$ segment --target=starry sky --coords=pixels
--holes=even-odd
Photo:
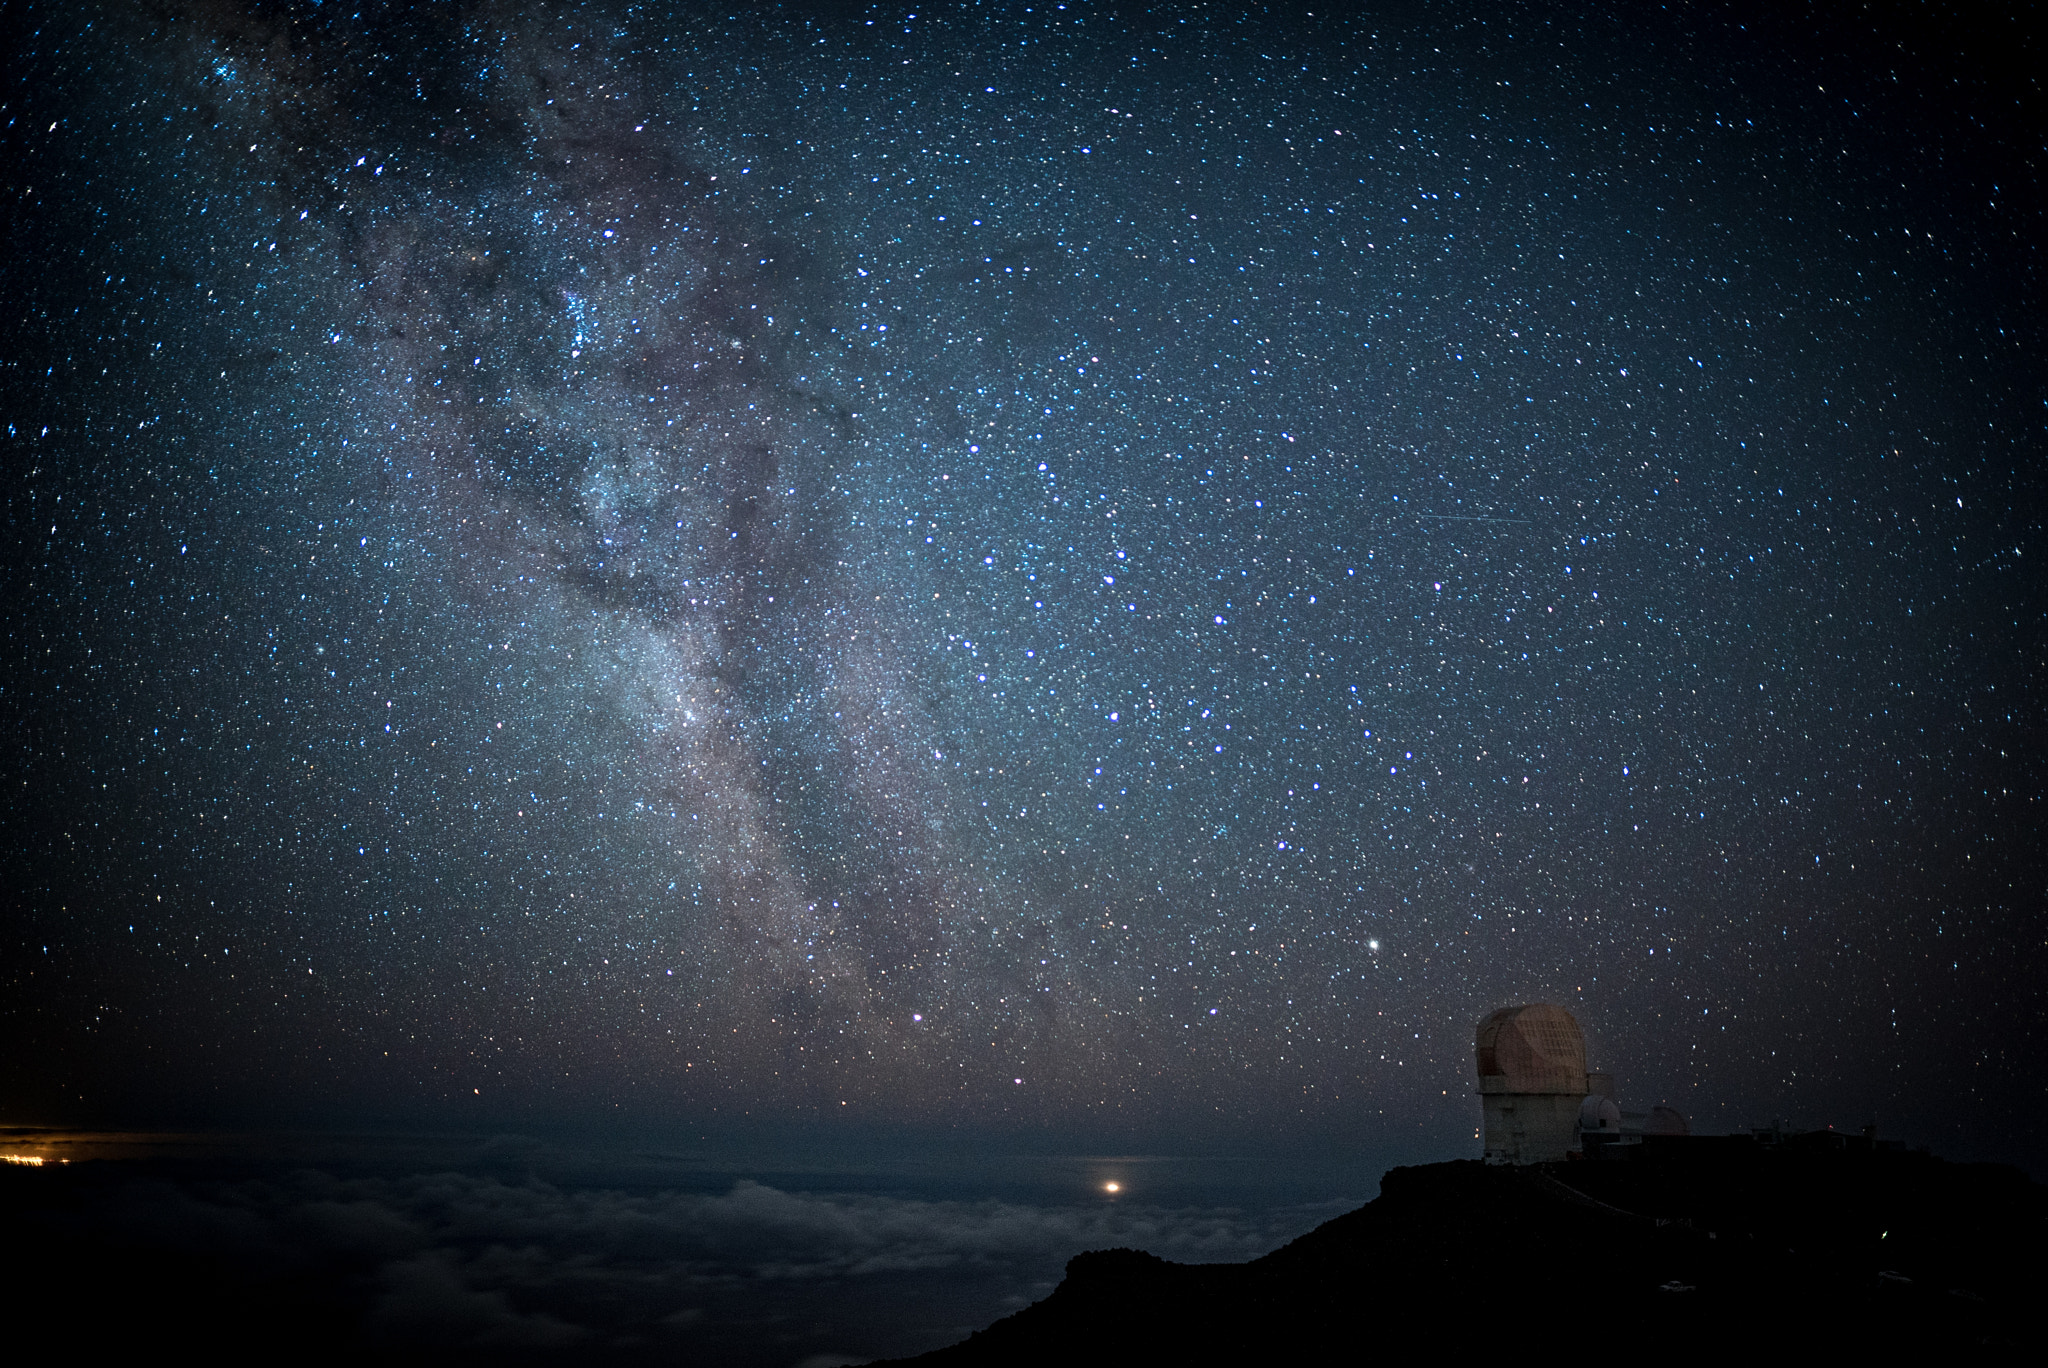
[[[344,1113],[483,1124],[520,1116],[718,1117],[1047,1134],[1377,1135],[1473,1154],[1472,1025],[1504,1002],[1567,1004],[1628,1101],[1673,1103],[1710,1131],[1772,1117],[1889,1127],[1952,1152],[2025,1150],[2041,1121],[2043,507],[2042,68],[2031,28],[1931,9],[1386,7],[399,5],[201,3],[14,9],[5,77],[5,506],[0,1070],[12,1122]]]

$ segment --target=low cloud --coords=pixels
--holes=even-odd
[[[486,1350],[526,1358],[691,1358],[789,1368],[912,1353],[950,1341],[1050,1291],[1070,1256],[1085,1249],[1130,1245],[1179,1261],[1245,1260],[1271,1249],[1331,1213],[1298,1208],[1275,1212],[1112,1205],[1054,1205],[793,1191],[745,1180],[715,1192],[560,1186],[540,1179],[456,1172],[362,1178],[306,1168],[283,1176],[128,1180],[115,1169],[75,1179],[90,1186],[85,1198],[23,1213],[46,1234],[75,1249],[118,1248],[141,1260],[202,1257],[251,1281],[314,1288],[332,1303],[344,1338],[369,1350]]]
[[[373,1342],[409,1347],[558,1348],[578,1344],[590,1338],[590,1332],[545,1313],[520,1313],[513,1309],[504,1290],[479,1291],[458,1261],[440,1251],[408,1259],[385,1268],[382,1280],[386,1288],[366,1319],[366,1337]]]

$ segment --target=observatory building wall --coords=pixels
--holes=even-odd
[[[1485,1157],[1496,1162],[1523,1164],[1561,1161],[1580,1148],[1580,1114],[1584,1095],[1554,1094],[1482,1094]]]

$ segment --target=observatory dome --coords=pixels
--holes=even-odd
[[[1593,1132],[1619,1134],[1621,1127],[1621,1113],[1616,1103],[1611,1098],[1595,1094],[1585,1097],[1579,1111],[1579,1127],[1582,1132]]]
[[[1531,1004],[1497,1010],[1480,1023],[1476,1036],[1477,1064],[1482,1092],[1585,1095],[1588,1090],[1585,1043],[1580,1027],[1569,1011],[1551,1004]]]
[[[1657,1105],[1652,1108],[1643,1125],[1643,1133],[1647,1135],[1666,1135],[1681,1136],[1690,1134],[1689,1125],[1682,1113],[1667,1105]]]

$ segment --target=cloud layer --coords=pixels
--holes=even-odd
[[[1062,1206],[787,1190],[747,1180],[715,1192],[562,1187],[542,1179],[455,1172],[360,1178],[312,1168],[265,1176],[197,1177],[89,1165],[73,1173],[12,1175],[17,1225],[44,1248],[93,1253],[123,1299],[171,1270],[207,1268],[202,1291],[180,1295],[178,1315],[232,1321],[253,1306],[314,1303],[334,1345],[392,1354],[450,1350],[497,1354],[787,1365],[837,1355],[845,1361],[918,1352],[950,1341],[1049,1292],[1075,1252],[1128,1245],[1182,1261],[1240,1261],[1270,1250],[1333,1212],[1299,1207],[1264,1212],[1129,1205]]]

